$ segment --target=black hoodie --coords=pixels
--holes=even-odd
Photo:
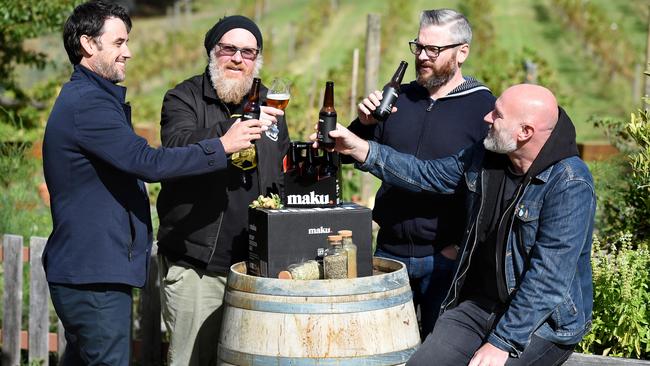
[[[479,260],[470,268],[461,293],[461,299],[471,299],[479,302],[489,307],[499,304],[505,304],[508,299],[508,292],[505,284],[504,263],[504,250],[514,215],[515,204],[522,196],[526,187],[531,184],[540,184],[534,177],[559,161],[569,157],[578,155],[575,128],[571,121],[562,108],[559,108],[559,115],[558,122],[544,145],[526,173],[520,177],[507,176],[507,170],[511,166],[507,155],[486,151],[483,166],[485,173],[485,183],[486,188],[482,198],[483,204],[482,217],[477,217],[479,238],[474,256],[478,258],[486,258],[486,260]],[[515,179],[519,182],[512,195],[502,193],[508,179]],[[498,214],[497,221],[490,215]],[[491,282],[490,278],[496,279]]]

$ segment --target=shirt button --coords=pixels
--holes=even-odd
[[[214,160],[209,160],[208,163],[209,166],[213,166],[214,164]]]

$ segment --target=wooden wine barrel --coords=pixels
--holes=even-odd
[[[218,346],[220,365],[403,365],[419,346],[420,338],[407,273],[403,264],[397,261],[381,258],[373,258],[374,275],[353,279],[321,280],[284,280],[246,275],[246,267],[244,262],[231,266],[225,295],[222,327]]]

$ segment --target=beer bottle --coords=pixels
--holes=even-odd
[[[327,81],[322,108],[320,109],[319,116],[317,138],[319,145],[326,148],[331,148],[335,145],[335,140],[329,136],[329,132],[336,129],[337,119],[337,115],[334,106],[334,85],[333,81]]]
[[[318,178],[318,166],[317,159],[316,155],[318,150],[308,146],[307,151],[307,159],[305,163],[303,163],[303,177],[309,180],[314,181]]]
[[[318,171],[318,180],[325,179],[331,177],[335,177],[339,167],[335,164],[334,159],[333,152],[325,152],[323,160],[320,165]]]
[[[385,121],[391,113],[393,107],[398,98],[401,83],[406,69],[408,65],[406,61],[401,61],[391,80],[384,88],[382,94],[382,99],[379,106],[374,110],[372,114],[375,119],[379,121]]]
[[[243,111],[242,121],[247,120],[260,118],[261,110],[260,106],[259,95],[261,80],[258,78],[254,78],[250,94],[246,103],[244,106]]]
[[[289,151],[289,162],[288,166],[287,171],[291,172],[292,171],[299,172],[300,166],[300,150],[296,142],[290,142]]]

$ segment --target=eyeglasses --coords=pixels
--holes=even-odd
[[[255,48],[240,48],[230,44],[226,44],[218,43],[219,50],[223,55],[227,56],[231,56],[235,55],[238,51],[241,53],[241,57],[245,59],[251,60],[255,60],[259,52],[259,50]]]
[[[414,55],[419,56],[424,48],[426,55],[430,58],[437,58],[442,51],[449,49],[454,48],[465,43],[459,43],[442,46],[427,45],[423,45],[419,43],[415,40],[409,42],[410,50]]]

